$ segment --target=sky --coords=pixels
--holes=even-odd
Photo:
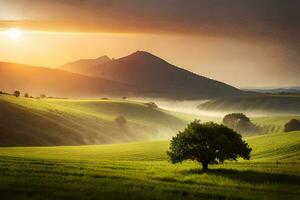
[[[95,58],[105,55],[115,58],[125,56],[138,50],[148,51],[162,58],[175,65],[216,80],[222,81],[240,88],[249,87],[277,87],[300,86],[300,37],[300,1],[296,0],[146,0],[51,0],[0,0],[0,61],[5,61],[51,67],[57,67],[67,62],[84,58]]]

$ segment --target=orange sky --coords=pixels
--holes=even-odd
[[[141,1],[133,0],[125,4],[124,1],[114,0],[109,2],[101,0],[72,1],[28,0],[0,0],[0,61],[7,61],[52,67],[56,67],[70,61],[85,58],[94,58],[104,55],[116,58],[127,55],[138,50],[148,51],[174,64],[202,75],[228,83],[238,87],[257,87],[290,86],[300,85],[300,67],[299,62],[300,44],[298,35],[300,18],[295,5],[275,0],[272,5],[264,3],[264,0],[241,1],[237,0],[224,4],[215,4],[211,1],[191,1],[187,3],[183,1]],[[25,31],[16,39],[12,39],[5,31],[10,28],[19,28]]]

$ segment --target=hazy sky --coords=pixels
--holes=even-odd
[[[137,50],[145,50],[155,54],[178,66],[195,72],[199,74],[231,84],[238,87],[256,87],[289,86],[300,85],[300,11],[300,1],[294,0],[134,0],[0,0],[0,53],[0,60],[46,66],[55,67],[69,61],[84,58],[94,58],[103,55],[117,58],[131,53]],[[18,28],[22,33],[7,32],[12,28]],[[15,38],[13,34],[18,34]]]

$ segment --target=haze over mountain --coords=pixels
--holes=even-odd
[[[88,72],[93,69],[89,69],[92,68],[98,65],[103,64],[112,60],[107,56],[101,56],[101,57],[94,59],[83,59],[73,62],[68,63],[62,66],[61,69],[68,71],[72,71],[71,72],[83,74],[90,75]]]
[[[32,95],[38,95],[42,94],[51,95],[62,97],[80,97],[106,95],[124,95],[130,92],[134,92],[136,88],[127,84],[117,82],[101,78],[91,77],[86,76],[72,73],[64,71],[57,69],[53,69],[42,67],[37,67],[19,64],[0,62],[0,89],[7,92],[11,92],[15,90],[19,90],[22,92],[28,92]]]
[[[160,93],[164,97],[193,99],[202,98],[209,98],[233,96],[237,96],[244,95],[245,93],[235,88],[224,83],[207,78],[196,74],[175,66],[156,56],[144,51],[138,51],[128,56],[113,60],[109,60],[106,56],[105,62],[101,62],[97,59],[81,60],[65,64],[58,69],[60,69],[76,73],[80,73],[86,75],[100,77],[138,86],[155,93]]]

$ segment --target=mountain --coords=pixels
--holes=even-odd
[[[83,59],[73,62],[67,63],[60,67],[60,69],[67,71],[70,71],[76,73],[89,75],[89,71],[93,69],[89,69],[95,67],[95,66],[103,64],[112,60],[107,56],[101,56],[101,57],[94,59]]]
[[[151,91],[153,96],[158,95],[162,97],[185,99],[197,99],[234,96],[238,96],[245,95],[246,93],[238,89],[224,83],[207,78],[196,74],[175,66],[158,57],[143,51],[138,51],[130,55],[117,59],[104,62],[99,64],[95,64],[95,60],[89,60],[85,62],[78,61],[61,66],[59,69],[70,71],[76,73],[80,72],[85,75],[94,76],[113,80],[142,87],[148,91]]]
[[[256,88],[250,89],[245,89],[246,91],[250,91],[264,93],[278,94],[283,93],[292,93],[290,94],[296,93],[300,93],[300,87],[287,87],[283,88],[273,88],[257,89]]]
[[[127,95],[132,93],[136,94],[137,88],[134,86],[114,81],[96,77],[90,77],[78,74],[76,74],[56,69],[41,67],[37,67],[26,65],[10,63],[0,62],[0,90],[7,92],[11,92],[15,90],[19,90],[22,92],[28,92],[32,95],[37,95],[44,94],[53,96],[66,97],[74,96],[77,97],[95,96],[104,95]]]

